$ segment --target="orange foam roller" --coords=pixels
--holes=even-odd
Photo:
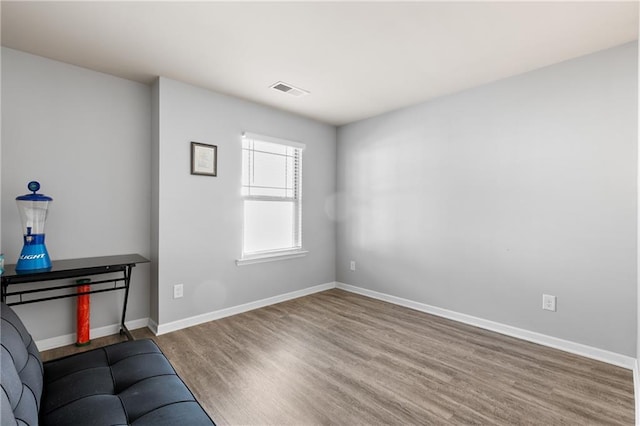
[[[90,295],[87,294],[83,295],[76,296],[77,302],[77,337],[76,346],[84,346],[91,343],[90,338]],[[85,285],[81,285],[77,287],[77,292],[82,293],[90,291],[90,279],[81,279],[76,281],[77,284],[87,284]]]

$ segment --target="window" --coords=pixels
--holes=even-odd
[[[244,206],[243,249],[242,259],[238,261],[239,265],[245,263],[252,263],[286,257],[297,257],[306,253],[302,249],[301,220],[301,176],[302,154],[305,144],[266,136],[244,133],[242,140],[242,194]]]

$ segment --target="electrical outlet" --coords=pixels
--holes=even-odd
[[[174,284],[173,295],[174,299],[181,298],[183,297],[183,284],[176,284],[175,286]]]
[[[356,269],[356,262],[352,260],[351,262],[350,260],[350,269],[351,271],[355,271]]]
[[[551,295],[543,294],[543,307],[542,305],[543,310],[556,311],[556,300],[557,300],[556,296]]]

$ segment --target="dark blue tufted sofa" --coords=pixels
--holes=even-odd
[[[36,346],[27,330],[13,310],[4,304],[0,304],[1,327],[0,335],[2,353],[0,360],[1,374],[0,379],[2,390],[0,412],[0,426],[19,425],[136,425],[186,425],[193,426],[214,424],[152,340],[141,340],[124,342],[47,362],[42,363]]]

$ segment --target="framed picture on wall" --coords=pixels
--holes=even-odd
[[[217,146],[196,142],[191,142],[191,174],[194,175],[217,176]]]

